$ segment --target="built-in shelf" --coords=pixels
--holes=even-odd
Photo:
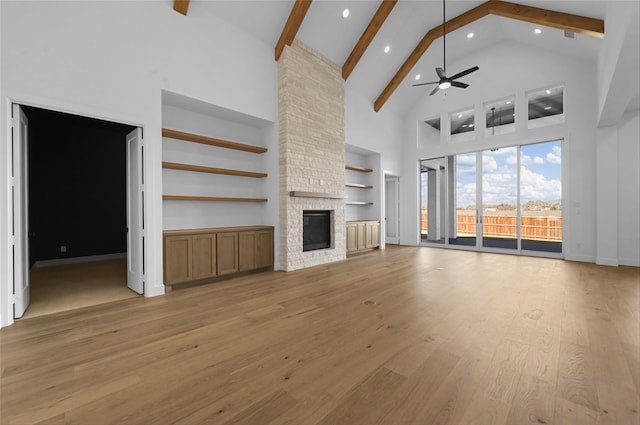
[[[373,185],[360,184],[356,183],[346,183],[345,186],[348,187],[359,188],[368,189],[372,189],[373,187]]]
[[[367,202],[361,201],[363,202],[357,201],[347,201],[346,204],[349,205],[357,205],[366,206],[373,205],[373,202]]]
[[[262,173],[238,170],[217,168],[211,167],[188,164],[170,162],[162,161],[162,167],[166,169],[185,170],[183,171],[199,172],[228,175],[257,178],[262,178],[267,177],[267,173]]]
[[[263,153],[267,152],[267,148],[235,142],[200,135],[163,128],[162,131],[162,136],[164,137],[181,140],[198,143],[225,148],[255,153]]]
[[[321,198],[328,199],[343,199],[346,197],[343,195],[336,195],[331,193],[317,192],[292,191],[290,191],[290,196],[295,197]]]
[[[190,201],[206,201],[229,202],[266,202],[269,200],[265,198],[245,198],[225,197],[203,196],[179,195],[163,195],[163,200]]]
[[[349,170],[362,172],[365,173],[369,173],[373,172],[373,169],[350,164],[346,164],[345,167],[345,169]]]

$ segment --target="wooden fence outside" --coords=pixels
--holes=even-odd
[[[524,239],[548,241],[562,241],[562,217],[552,216],[521,216],[521,238]],[[483,236],[492,237],[517,238],[517,217],[505,215],[491,215],[485,214],[483,217]],[[457,236],[476,236],[476,216],[468,214],[457,214]],[[427,215],[426,211],[422,211],[421,225],[423,234],[427,234]]]

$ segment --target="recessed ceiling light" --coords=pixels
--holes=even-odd
[[[460,114],[459,113],[458,118],[462,118],[462,114]]]
[[[416,82],[418,80],[420,80],[421,76],[420,74],[417,74],[415,77]]]
[[[469,39],[473,38],[475,34],[473,32],[469,32],[471,33],[468,33],[466,37]]]
[[[464,124],[461,126],[466,128],[467,126],[468,125]]]
[[[547,93],[548,95],[552,93],[551,92],[548,88],[546,91],[546,95]]]
[[[535,34],[541,34],[542,32],[543,31],[539,28],[535,28],[534,31]]]
[[[474,127],[474,124],[469,124],[469,127],[472,128]]]
[[[511,115],[515,117],[517,115],[514,113]]]
[[[507,105],[509,105],[513,102],[509,100],[509,101],[506,102]]]
[[[390,46],[388,45],[384,47],[384,51],[385,53],[389,53],[390,49]]]
[[[345,8],[342,13],[343,18],[347,19],[350,13],[350,10],[347,8]]]
[[[548,106],[543,109],[545,110],[550,110],[551,108],[551,106]]]

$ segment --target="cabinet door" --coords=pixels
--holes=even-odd
[[[202,234],[193,236],[193,279],[202,279],[216,276],[217,272],[216,263],[216,234]]]
[[[366,224],[364,223],[357,223],[357,250],[361,250],[366,248],[366,242],[365,244],[366,236]]]
[[[372,233],[373,229],[372,227],[372,223],[368,222],[366,223],[365,224],[365,248],[371,248],[372,246]]]
[[[346,224],[346,252],[353,252],[357,250],[357,224],[353,223]]]
[[[193,246],[193,236],[169,236],[164,238],[164,280],[165,284],[170,284],[186,282],[193,280],[192,264]]]
[[[370,248],[375,248],[379,246],[379,242],[380,238],[379,234],[380,232],[380,223],[378,222],[372,222],[374,223],[370,223],[371,231],[371,243]]]
[[[238,272],[238,232],[229,232],[225,233],[219,233],[216,235],[217,243],[217,275],[223,275]]]
[[[239,248],[239,271],[248,271],[257,268],[256,249],[258,236],[256,231],[249,231],[245,232],[239,232],[238,238]]]
[[[263,231],[259,231],[257,237],[257,241],[256,260],[258,268],[267,267],[273,266],[274,262],[274,243],[273,230],[265,230]]]

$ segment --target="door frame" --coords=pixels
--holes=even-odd
[[[119,119],[99,114],[93,114],[82,110],[82,107],[64,108],[54,106],[46,102],[35,102],[13,97],[7,97],[5,114],[6,124],[6,142],[9,146],[9,154],[7,160],[7,170],[6,187],[1,189],[7,191],[7,207],[6,214],[7,222],[0,225],[7,225],[8,236],[12,234],[12,228],[13,202],[11,192],[11,163],[13,155],[10,151],[12,136],[12,117],[13,105],[28,106],[84,117],[98,119],[115,123],[130,125],[139,128],[143,135],[145,128],[144,124]],[[0,327],[11,325],[15,320],[13,308],[15,301],[14,286],[20,282],[13,283],[15,273],[12,254],[14,242],[12,237],[6,237],[5,254],[0,262],[8,266],[4,275],[7,279],[0,279]],[[148,252],[141,247],[140,255],[146,264]],[[28,253],[28,237],[23,237],[22,243],[26,242],[26,248]],[[21,168],[12,172],[21,172],[25,164],[17,164]],[[147,222],[148,208],[142,215]],[[146,284],[143,296],[152,296],[148,294]],[[18,209],[19,213],[23,215],[22,208],[19,204]],[[147,196],[146,190],[143,196]],[[142,172],[147,173],[146,169]]]

